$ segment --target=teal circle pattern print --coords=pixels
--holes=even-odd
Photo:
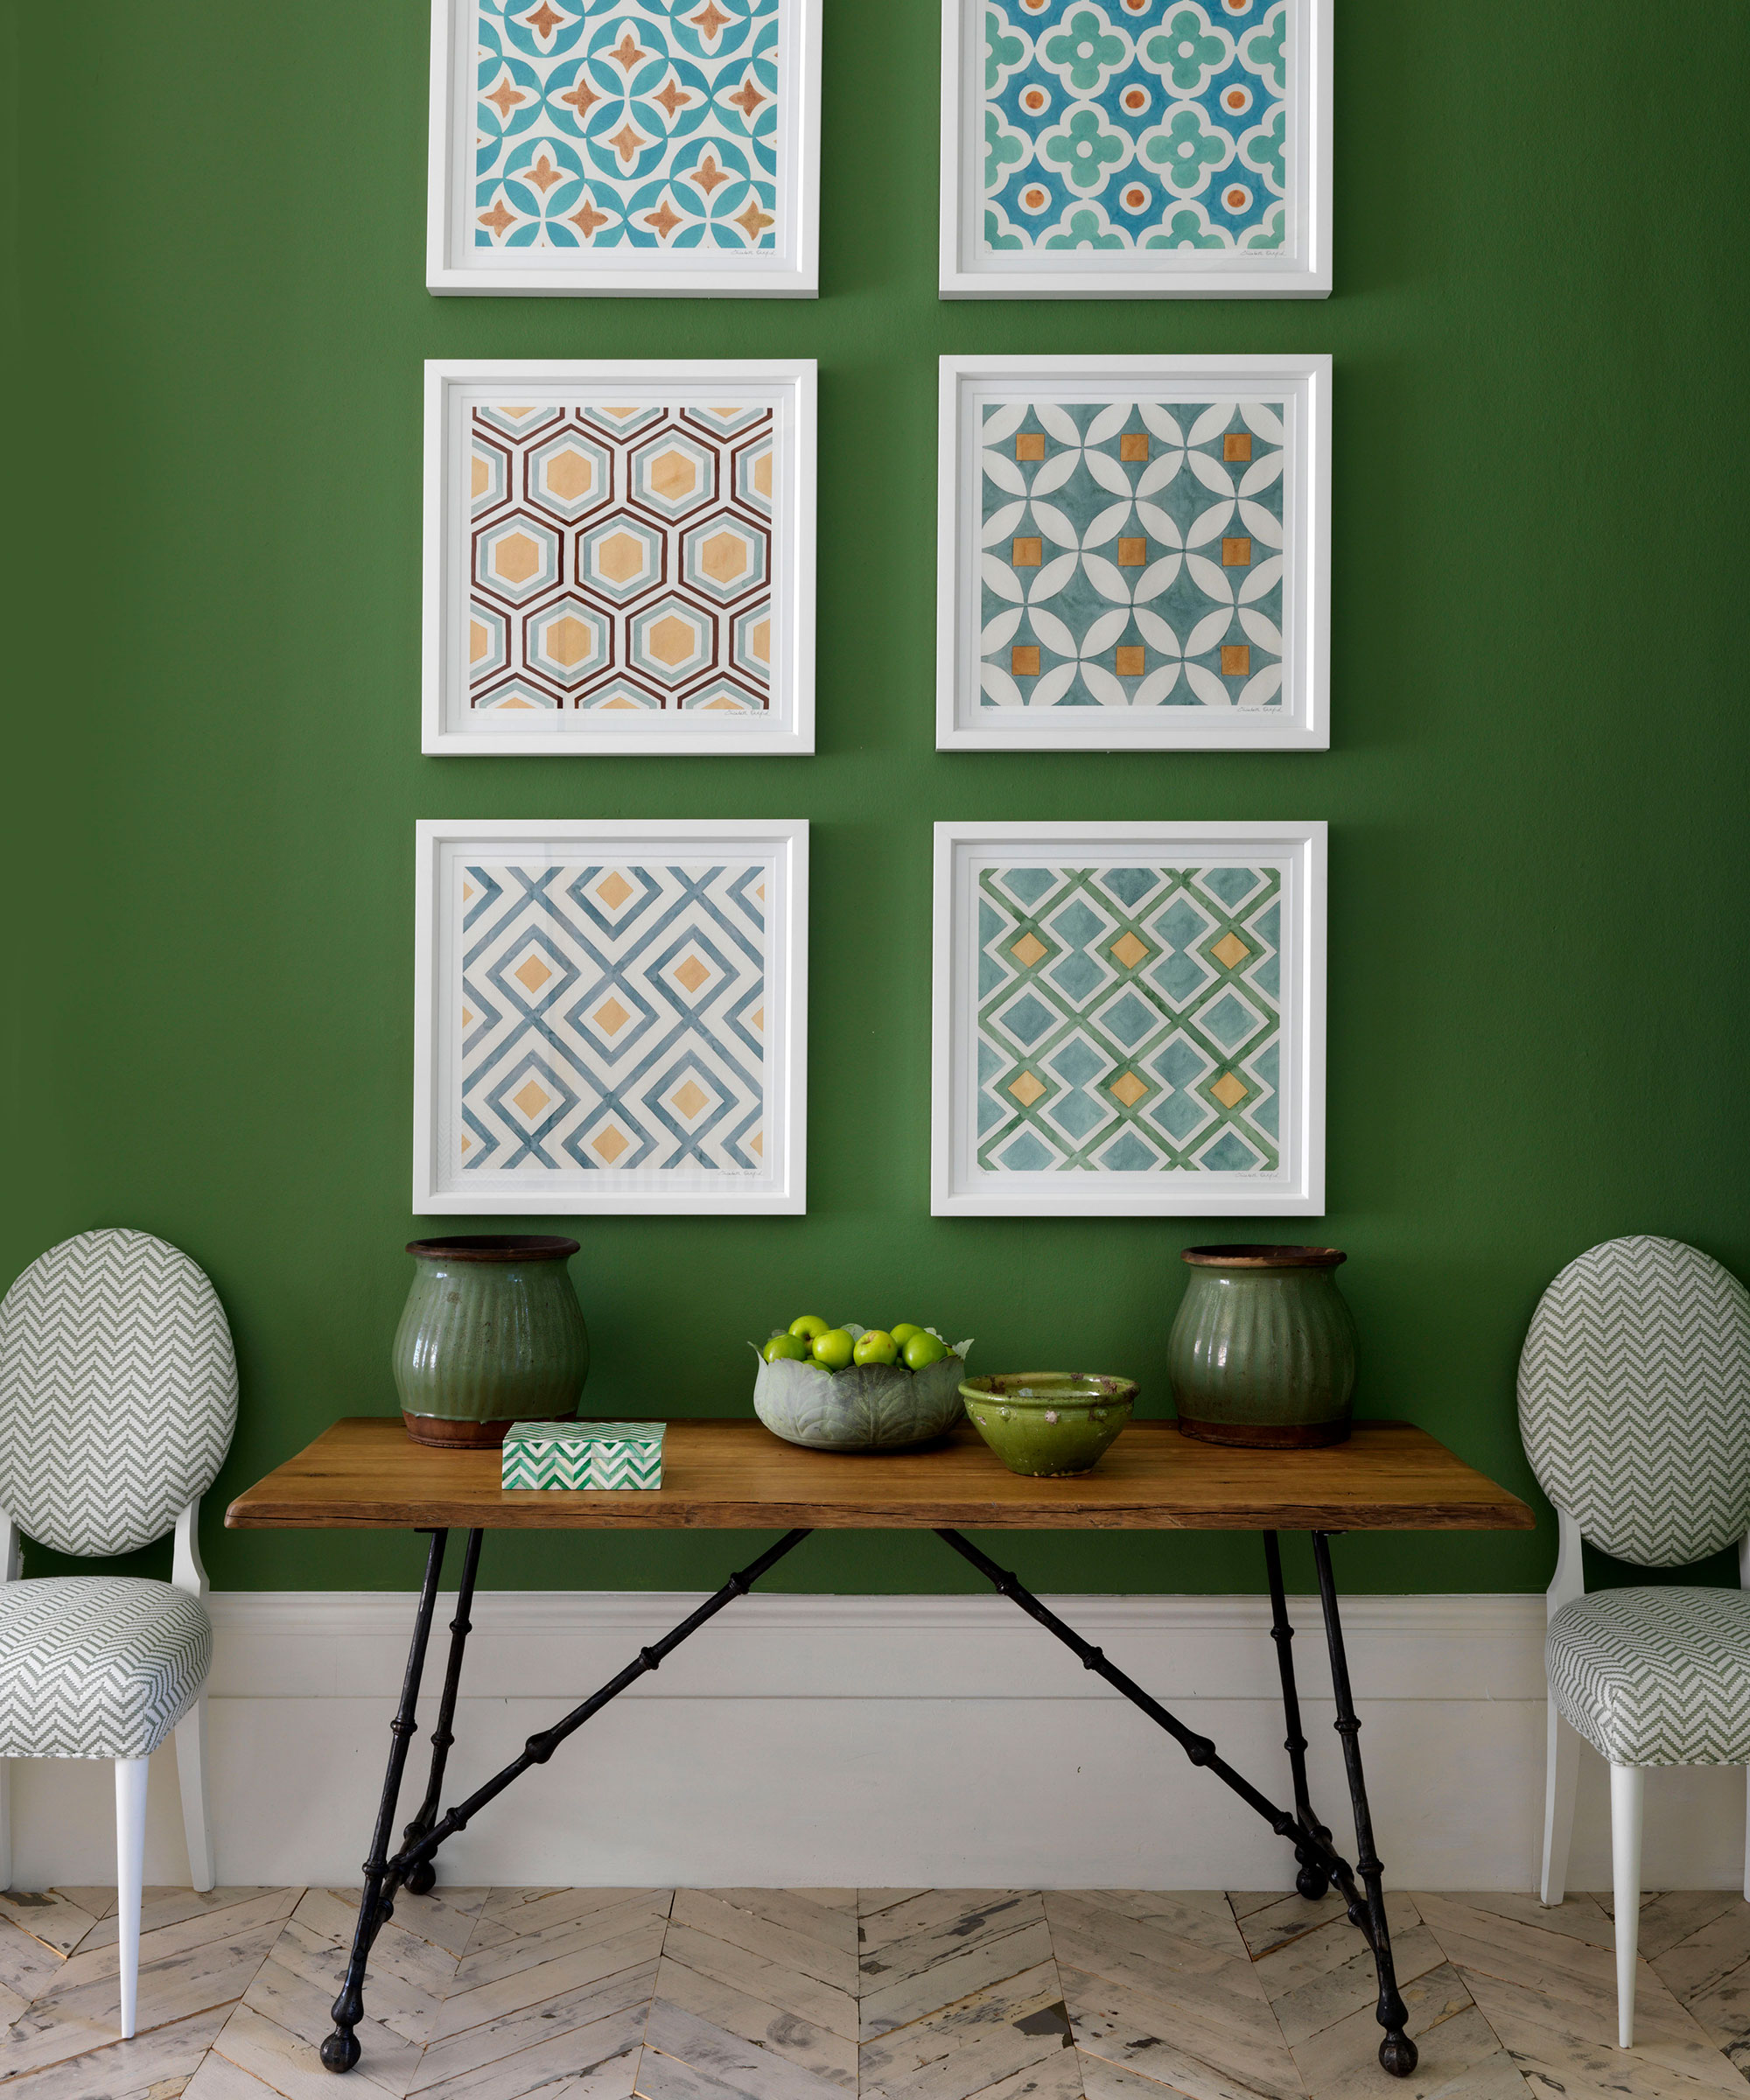
[[[983,251],[1284,250],[1287,234],[1288,0],[984,0],[983,119]]]
[[[1201,706],[1280,710],[1283,704],[1284,482],[1285,438],[1283,401],[1064,402],[1037,400],[987,405],[981,425],[980,678],[982,708]]]
[[[1269,866],[1085,868],[1050,864],[987,869],[978,876],[977,1166],[989,1172],[1268,1174],[1279,1170],[1281,870]]]
[[[780,0],[477,0],[477,137],[472,242],[480,248],[774,250],[777,242]]]

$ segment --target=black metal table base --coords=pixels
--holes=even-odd
[[[1397,1988],[1358,1738],[1361,1725],[1354,1710],[1326,1532],[1312,1536],[1358,1852],[1352,1870],[1311,1806],[1278,1540],[1273,1532],[1264,1536],[1294,1802],[1292,1812],[1278,1806],[1222,1759],[1213,1742],[1188,1728],[957,1530],[943,1529],[936,1536],[1180,1745],[1190,1762],[1214,1774],[1293,1847],[1299,1894],[1315,1900],[1334,1886],[1374,1956],[1378,1983],[1379,2061],[1395,2077],[1409,2076],[1418,2062],[1416,2045],[1404,2032],[1407,2012]],[[810,1535],[805,1529],[788,1532],[614,1677],[549,1729],[530,1737],[520,1755],[439,1818],[438,1807],[449,1748],[482,1540],[480,1530],[469,1531],[424,1798],[393,1856],[388,1848],[411,1739],[448,1534],[432,1531],[387,1768],[346,1977],[332,2010],[336,2028],[321,2044],[320,2061],[331,2072],[350,2071],[361,2054],[354,2029],[363,2017],[363,1989],[371,1950],[401,1887],[422,1894],[434,1885],[436,1852],[530,1766],[547,1762],[560,1742],[644,1675]]]

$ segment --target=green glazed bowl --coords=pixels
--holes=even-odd
[[[1136,1382],[1121,1377],[1084,1373],[1037,1372],[985,1376],[962,1381],[959,1388],[968,1414],[985,1442],[1012,1472],[1028,1477],[1054,1478],[1085,1473],[1094,1466],[1130,1418],[1139,1389]]]

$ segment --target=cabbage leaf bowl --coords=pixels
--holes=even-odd
[[[959,1389],[971,1339],[955,1344],[947,1356],[915,1373],[904,1364],[850,1366],[835,1373],[816,1363],[781,1358],[767,1363],[760,1354],[753,1397],[755,1412],[764,1425],[780,1438],[808,1448],[853,1454],[907,1451],[938,1440],[963,1418],[965,1406]],[[858,1339],[865,1330],[847,1321],[845,1330]]]

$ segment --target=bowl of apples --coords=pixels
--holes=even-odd
[[[760,1361],[754,1392],[754,1409],[762,1424],[782,1439],[814,1449],[854,1453],[903,1451],[938,1439],[964,1417],[960,1385],[971,1339],[949,1346],[934,1328],[904,1321],[889,1329],[867,1328],[850,1321],[835,1326],[818,1315],[804,1314],[754,1348]]]

